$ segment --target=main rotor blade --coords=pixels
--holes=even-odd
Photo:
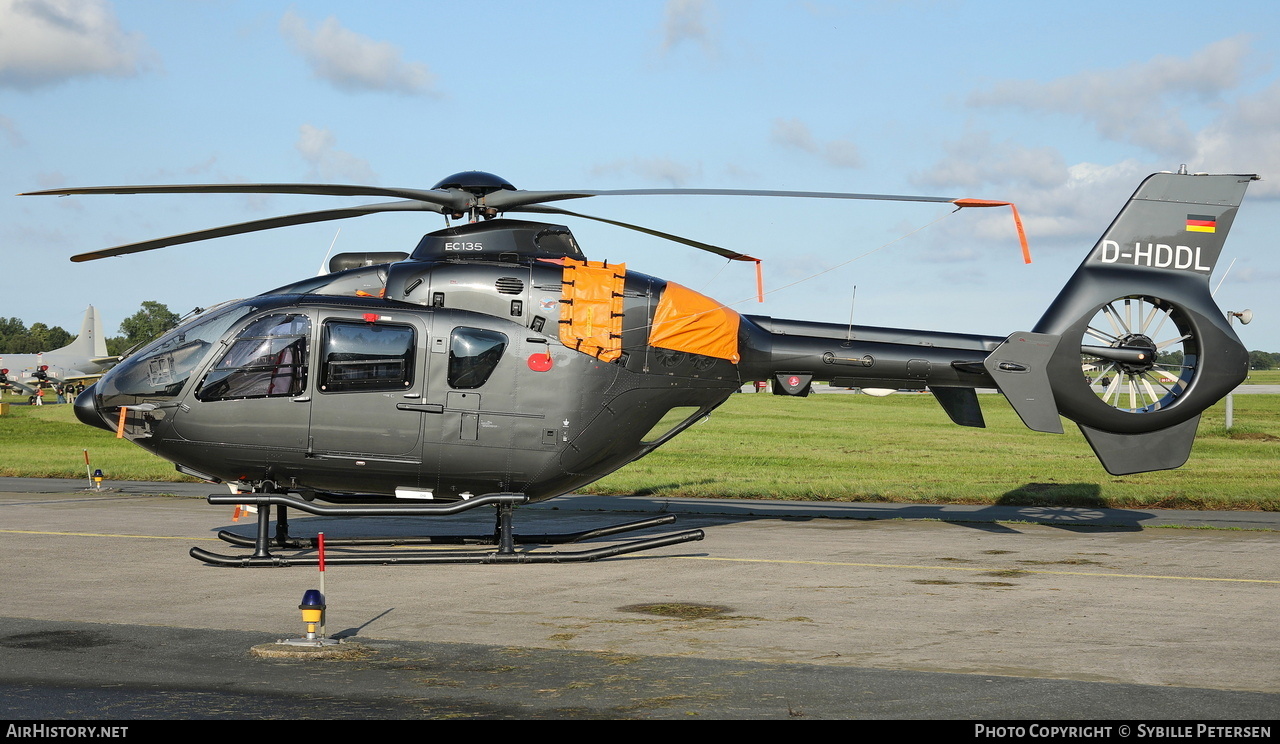
[[[538,205],[527,205],[506,210],[507,211],[555,214],[571,216],[600,222],[636,231],[696,248],[733,260],[759,262],[759,260],[748,255],[691,239],[645,227],[619,221],[582,214],[554,207]]]
[[[447,191],[373,187],[369,186],[334,184],[261,183],[257,184],[205,184],[86,187],[55,189],[21,193],[20,196],[39,195],[161,194],[206,193],[260,193],[350,196],[381,196],[422,201],[459,210],[466,210],[471,202],[471,195],[455,190]]]
[[[147,251],[170,246],[282,227],[363,216],[375,213],[397,211],[428,211],[441,213],[445,210],[440,206],[415,200],[407,200],[287,215],[225,226],[119,246],[73,256],[70,261],[81,262]]]
[[[25,192],[19,195],[69,195],[187,193],[268,193],[348,196],[384,196],[423,201],[462,211],[476,204],[477,198],[462,190],[452,189],[446,191],[336,184],[251,183],[247,184],[207,184],[120,186],[67,188]],[[676,195],[747,196],[954,203],[961,199],[953,197],[921,196],[837,192],[768,190],[664,188],[658,189],[585,190],[555,191],[499,190],[479,198],[479,203],[503,211],[526,205],[598,196]]]
[[[957,202],[958,197],[920,196],[831,192],[726,189],[690,189],[676,188],[670,189],[579,190],[575,191],[500,191],[486,195],[483,199],[483,205],[502,210],[508,210],[522,205],[595,196],[671,195],[751,196],[896,201],[947,203]]]

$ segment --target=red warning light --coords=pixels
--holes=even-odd
[[[550,370],[553,366],[553,361],[551,355],[544,353],[533,353],[528,360],[528,365],[531,370],[538,372],[545,372]]]
[[[363,316],[364,321],[368,323],[375,323],[379,318],[378,314],[374,313],[364,313]]]

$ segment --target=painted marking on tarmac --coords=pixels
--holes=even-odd
[[[1045,570],[988,566],[984,567],[931,566],[919,565],[855,563],[845,562],[728,558],[722,558],[703,556],[671,556],[675,558],[689,560],[818,565],[878,568],[955,571],[980,572],[991,572],[995,571],[1031,574],[1090,576],[1118,578],[1158,579],[1173,580],[1269,584],[1280,585],[1280,580],[1154,575]]]
[[[763,559],[723,558],[704,556],[670,556],[671,558],[688,560],[835,566],[924,570],[961,571],[971,572],[1014,571],[1024,574],[1031,574],[1172,580],[1267,584],[1280,585],[1280,580],[1180,576],[1108,573],[1073,571],[1056,571],[1020,568],[936,566],[901,564],[882,564],[822,561]],[[193,540],[218,541],[217,537],[161,536],[106,533],[88,533],[45,531],[7,530],[0,529],[0,534],[19,534],[174,540]]]
[[[17,534],[65,536],[150,539],[171,540],[189,540],[221,542],[220,538],[210,537],[163,536],[108,533],[91,533],[48,531],[11,530],[0,529],[0,534]],[[495,549],[491,546],[441,545],[424,546],[402,545],[386,546],[389,551],[398,549],[403,551],[422,550],[438,552],[491,552]]]
[[[101,537],[173,540],[209,540],[216,541],[219,539],[215,537],[161,536],[147,535],[103,533],[88,533],[45,531],[7,530],[0,530],[4,534],[20,534],[66,536]]]

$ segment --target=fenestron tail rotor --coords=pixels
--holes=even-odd
[[[1200,356],[1194,330],[1182,309],[1161,299],[1147,296],[1127,296],[1105,304],[1087,327],[1081,348],[1082,369],[1087,368],[1099,387],[1101,400],[1114,409],[1134,413],[1150,413],[1177,404],[1195,378]]]

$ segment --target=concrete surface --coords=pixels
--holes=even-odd
[[[636,518],[624,512],[669,511],[681,515],[678,524],[654,531],[705,528],[706,540],[588,564],[463,566],[339,566],[325,572],[329,633],[368,644],[370,657],[352,662],[287,662],[251,659],[249,647],[302,632],[298,601],[320,582],[315,568],[215,568],[187,557],[192,545],[223,553],[243,552],[216,539],[219,528],[253,534],[252,521],[232,525],[230,507],[211,507],[194,495],[215,492],[209,485],[109,484],[118,491],[85,493],[82,482],[0,478],[0,700],[0,716],[94,718],[93,711],[115,710],[119,717],[204,717],[213,706],[235,717],[414,717],[791,718],[1272,719],[1280,712],[1280,645],[1275,622],[1280,586],[1278,514],[912,506],[567,497],[516,511],[518,532],[572,531]],[[293,534],[483,533],[492,529],[492,511],[421,525],[421,519],[291,517]],[[1161,529],[1161,523],[1248,529]],[[652,614],[703,608],[702,618]],[[272,705],[237,704],[270,697]]]

